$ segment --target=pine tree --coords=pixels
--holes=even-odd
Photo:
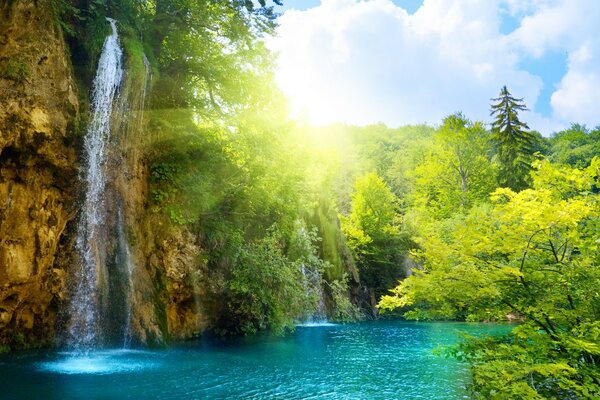
[[[496,144],[500,163],[499,184],[503,187],[508,187],[515,191],[521,190],[528,187],[530,182],[530,175],[533,149],[536,138],[534,134],[529,131],[527,124],[519,120],[518,112],[528,110],[522,98],[516,98],[511,95],[506,86],[501,89],[500,97],[492,99],[491,114],[495,119],[492,125],[492,130]]]

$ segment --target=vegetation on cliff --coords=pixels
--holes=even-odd
[[[600,395],[599,252],[600,127],[592,130],[577,124],[548,138],[529,130],[519,114],[527,106],[504,87],[491,106],[494,122],[472,121],[460,112],[445,117],[438,126],[408,126],[392,129],[383,125],[312,127],[288,120],[285,100],[273,82],[273,58],[263,40],[277,24],[273,5],[249,1],[175,0],[154,1],[114,0],[54,0],[41,5],[50,14],[36,13],[38,34],[53,38],[46,54],[38,37],[10,43],[34,43],[19,56],[19,46],[6,46],[0,54],[0,87],[10,94],[9,106],[0,108],[0,244],[0,261],[8,266],[0,271],[0,309],[1,345],[23,346],[52,339],[60,303],[64,305],[76,199],[76,147],[84,124],[87,95],[110,17],[117,19],[128,70],[124,87],[148,89],[147,97],[122,97],[121,101],[142,103],[143,115],[137,115],[140,134],[125,137],[117,154],[124,159],[123,180],[115,183],[131,190],[132,199],[125,209],[130,227],[122,234],[135,248],[131,255],[140,264],[151,295],[138,294],[140,343],[159,343],[168,338],[189,338],[207,329],[220,334],[250,334],[262,330],[283,333],[324,305],[330,318],[346,322],[383,309],[410,319],[445,319],[471,321],[520,321],[510,334],[499,338],[467,341],[451,353],[472,363],[472,394],[479,398],[591,398]],[[12,24],[21,2],[15,1],[1,23]],[[74,72],[66,61],[63,34],[68,44]],[[53,63],[53,74],[42,73],[44,63]],[[60,102],[50,91],[60,81]],[[33,103],[35,86],[43,95]],[[17,109],[16,103],[40,105]],[[77,102],[74,75],[81,91]]]
[[[332,198],[324,186],[324,177],[313,176],[320,166],[312,165],[312,152],[287,119],[285,102],[272,81],[272,57],[261,39],[274,28],[276,15],[271,5],[241,1],[225,2],[201,1],[117,2],[99,0],[92,2],[58,2],[59,20],[67,35],[81,81],[89,80],[104,34],[105,16],[117,18],[129,67],[127,75],[131,79],[144,74],[142,58],[150,60],[152,74],[144,134],[127,145],[136,147],[147,167],[148,194],[145,232],[133,231],[155,244],[147,246],[146,262],[161,282],[158,308],[165,308],[169,333],[175,337],[185,337],[207,328],[220,333],[250,333],[260,329],[282,331],[316,309],[319,299],[306,296],[303,268],[324,277],[317,284],[323,287],[330,314],[345,318],[359,315],[350,303],[341,299],[350,295],[350,286],[357,287],[359,279],[350,253],[345,247]],[[304,232],[312,238],[307,243],[298,232]]]

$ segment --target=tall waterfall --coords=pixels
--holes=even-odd
[[[99,61],[97,73],[93,82],[93,90],[91,100],[91,119],[84,141],[84,151],[85,155],[84,170],[85,198],[80,219],[77,226],[76,247],[79,257],[79,266],[76,273],[70,308],[67,344],[70,348],[81,351],[97,346],[100,342],[99,331],[99,316],[102,297],[107,295],[103,288],[107,287],[108,278],[106,266],[107,258],[107,231],[105,225],[107,221],[106,188],[108,145],[111,132],[111,116],[114,102],[123,78],[122,59],[122,52],[115,21],[108,18],[112,32],[105,40]]]

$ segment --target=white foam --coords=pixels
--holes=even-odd
[[[326,321],[320,322],[316,321],[318,322],[306,322],[295,325],[298,327],[327,327],[340,325]]]
[[[156,359],[150,360],[139,357],[150,352],[122,349],[116,350],[108,350],[79,354],[68,352],[64,353],[60,353],[61,358],[54,361],[44,362],[38,364],[38,368],[43,371],[52,372],[62,374],[106,374],[134,372],[147,369],[156,368],[159,364]]]

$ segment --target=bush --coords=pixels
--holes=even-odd
[[[232,277],[228,284],[231,297],[228,302],[227,309],[241,333],[248,334],[263,329],[268,329],[275,333],[281,333],[293,326],[296,316],[302,312],[305,294],[303,288],[301,274],[296,263],[291,261],[283,254],[281,240],[277,231],[272,231],[268,236],[254,243],[247,243],[242,247],[236,264],[233,268]]]

